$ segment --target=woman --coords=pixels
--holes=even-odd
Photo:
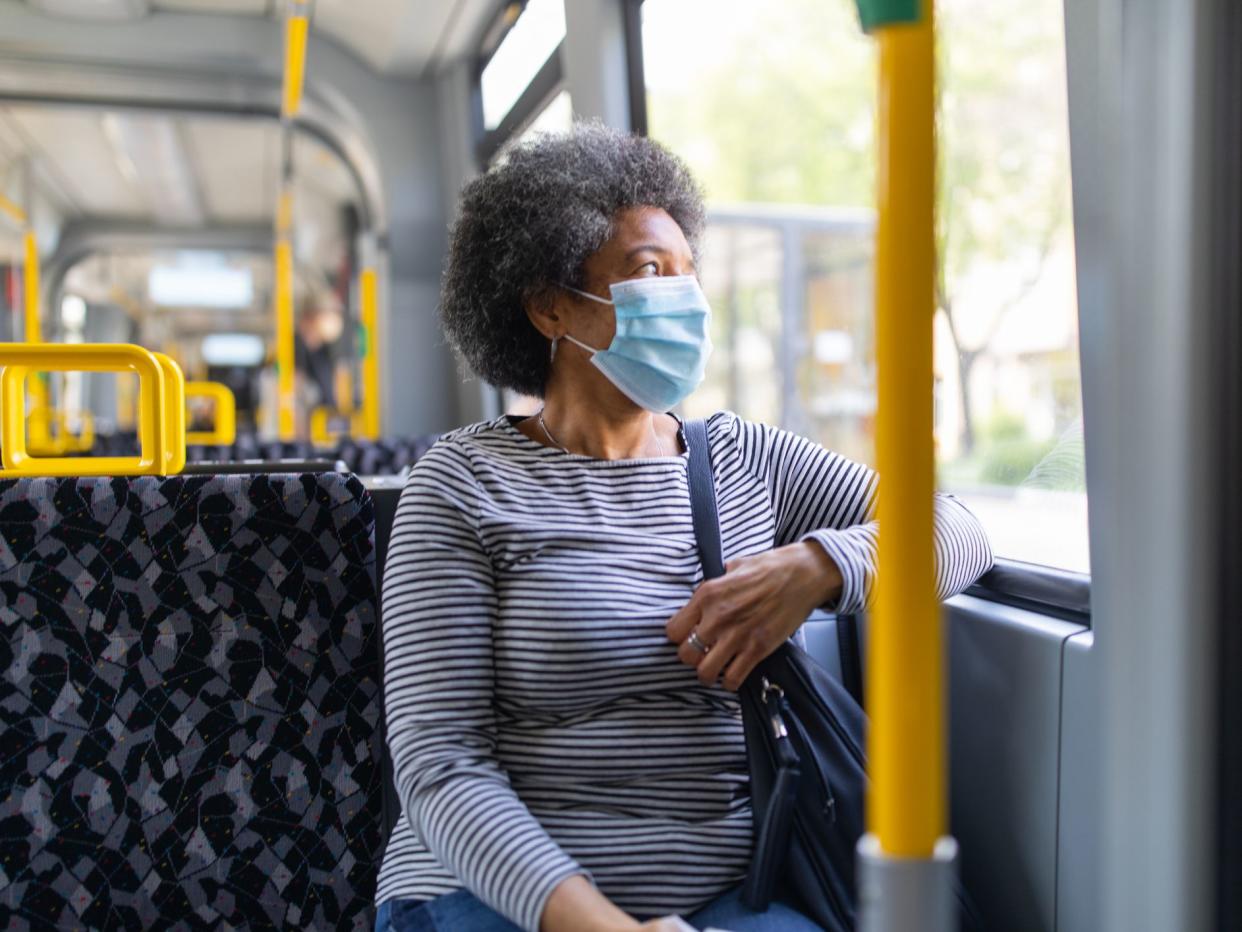
[[[684,440],[671,409],[700,382],[708,351],[708,305],[694,277],[705,216],[701,194],[683,164],[655,143],[591,125],[514,148],[505,162],[466,187],[450,250],[440,306],[446,333],[480,378],[544,400],[539,415],[482,422],[447,434],[418,462],[399,503],[384,583],[387,733],[404,811],[386,851],[379,884],[377,928],[577,931],[684,928],[677,915],[704,929],[813,931],[817,925],[782,903],[756,915],[741,907],[736,890],[750,859],[752,823],[737,688],[753,665],[790,636],[817,605],[859,610],[874,584],[874,473],[799,437],[722,412],[708,419],[728,575],[703,585],[691,524]],[[937,497],[938,590],[944,598],[962,590],[991,565],[990,549],[975,519],[955,499]]]

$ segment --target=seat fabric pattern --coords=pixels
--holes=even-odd
[[[381,837],[382,747],[371,501],[356,478],[334,474],[6,480],[0,483],[0,928],[187,929],[361,929],[371,925]]]

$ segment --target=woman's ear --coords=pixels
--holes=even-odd
[[[523,303],[524,309],[533,326],[549,341],[562,336],[567,329],[564,312],[555,290],[547,289],[525,299]]]

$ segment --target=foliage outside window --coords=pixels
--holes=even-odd
[[[684,157],[707,187],[711,216],[703,280],[716,313],[715,354],[708,381],[685,406],[689,415],[727,406],[744,416],[782,424],[861,461],[873,460],[875,396],[873,329],[873,214],[875,174],[875,49],[859,29],[853,0],[787,0],[763,5],[737,0],[646,0],[643,9],[643,47],[650,133]],[[985,523],[998,555],[1086,572],[1088,557],[1062,14],[1059,0],[939,0],[939,199],[937,309],[935,320],[935,424],[941,486],[963,498]]]

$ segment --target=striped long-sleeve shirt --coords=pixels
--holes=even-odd
[[[685,456],[603,461],[542,446],[504,417],[449,433],[419,460],[399,501],[382,592],[388,738],[403,812],[384,856],[377,900],[432,897],[464,886],[523,928],[536,931],[546,898],[566,877],[583,872],[616,904],[638,916],[691,912],[741,880],[750,859],[752,832],[746,758],[738,701],[720,686],[703,687],[666,637],[665,624],[703,580],[691,523]],[[875,473],[798,436],[721,412],[708,420],[725,560],[807,539],[820,543],[840,568],[845,583],[836,608],[846,612],[864,607],[875,580]],[[938,591],[943,598],[962,590],[991,565],[991,553],[979,523],[950,496],[937,496],[935,526]]]

